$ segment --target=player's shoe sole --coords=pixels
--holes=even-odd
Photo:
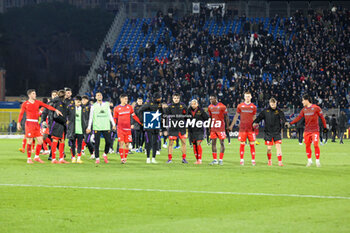
[[[152,159],[152,164],[158,164],[158,162],[154,159]]]
[[[282,162],[279,162],[278,165],[279,166],[281,167],[284,166]]]
[[[69,162],[64,160],[63,158],[63,160],[59,160],[59,162],[57,163],[62,164],[69,164]]]
[[[182,159],[182,163],[187,164],[188,164],[188,161],[186,159]]]
[[[32,159],[27,159],[27,163],[29,164],[33,164],[34,162],[33,163]]]
[[[212,161],[209,165],[217,165],[218,163],[218,161],[214,161],[216,160]]]
[[[34,161],[41,163],[44,163],[44,161],[43,161],[39,158],[34,158]]]
[[[77,162],[78,164],[82,164],[84,162],[82,160],[78,159]]]
[[[308,167],[312,166],[313,163],[312,162],[308,162],[306,165],[306,167]]]
[[[50,162],[53,164],[58,164],[59,162],[55,159]]]
[[[197,160],[194,164],[202,164],[202,161],[201,160]]]

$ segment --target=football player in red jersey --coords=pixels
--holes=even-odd
[[[255,158],[255,144],[256,136],[253,128],[252,125],[256,117],[257,107],[252,103],[251,102],[252,97],[251,93],[248,91],[244,93],[244,102],[238,105],[237,107],[237,111],[232,122],[230,126],[230,130],[232,130],[237,120],[239,115],[240,115],[239,135],[238,139],[240,142],[240,165],[244,166],[244,154],[245,142],[248,137],[250,144],[250,148],[252,159],[252,165],[254,166],[256,165]]]
[[[211,165],[220,164],[218,165],[223,165],[223,160],[225,148],[224,144],[224,140],[226,137],[226,129],[229,125],[229,121],[227,113],[227,109],[225,105],[217,101],[217,97],[214,95],[210,95],[210,103],[211,103],[208,108],[209,118],[210,116],[211,122],[209,127],[210,131],[210,139],[212,139],[212,147],[213,161],[209,164]],[[220,149],[220,153],[219,162],[217,160],[217,151],[216,142],[217,138],[219,138],[221,147]]]
[[[322,121],[325,133],[328,131],[325,118],[324,117],[322,111],[320,107],[312,103],[311,96],[305,94],[302,99],[302,103],[304,107],[301,111],[298,117],[297,117],[289,124],[295,124],[304,117],[305,119],[305,123],[304,140],[306,147],[306,152],[308,160],[306,167],[310,167],[313,164],[311,156],[312,154],[311,147],[311,143],[315,144],[314,145],[316,161],[316,166],[319,167],[321,166],[319,158],[320,158],[319,137],[319,127],[318,118],[320,117]]]
[[[141,125],[143,125],[142,124],[139,119],[134,112],[133,108],[132,106],[128,104],[128,96],[125,94],[121,94],[120,97],[121,104],[115,107],[114,110],[114,119],[117,126],[117,131],[119,147],[119,151],[121,159],[121,163],[126,163],[127,157],[129,150],[129,143],[132,142],[131,123],[131,115],[135,121]]]
[[[25,132],[25,136],[27,139],[27,163],[34,163],[31,159],[31,148],[34,137],[37,139],[37,143],[35,156],[34,160],[41,163],[45,163],[40,159],[39,155],[43,142],[43,138],[41,134],[40,127],[38,121],[39,115],[39,111],[40,107],[44,107],[52,111],[55,111],[57,115],[63,115],[60,111],[55,108],[40,101],[36,100],[36,91],[33,89],[29,89],[27,92],[29,99],[23,103],[21,109],[18,120],[17,126],[18,130],[21,130],[21,125],[20,123],[22,119],[24,113],[26,113]]]

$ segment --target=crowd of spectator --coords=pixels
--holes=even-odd
[[[170,51],[169,56],[160,58],[154,56],[156,46],[153,42],[139,49],[138,54],[141,60],[139,64],[135,62],[135,57],[127,55],[128,51],[127,46],[119,53],[112,53],[111,48],[106,48],[105,56],[106,64],[98,70],[98,78],[90,83],[91,91],[101,91],[115,103],[118,103],[118,96],[122,93],[126,93],[133,100],[140,96],[146,99],[155,92],[160,92],[165,102],[171,102],[171,95],[175,92],[180,93],[183,102],[187,103],[191,98],[197,98],[204,106],[209,104],[208,98],[210,94],[216,94],[223,103],[230,107],[236,107],[242,100],[243,91],[249,90],[253,95],[253,102],[260,107],[264,107],[268,99],[273,96],[278,100],[281,107],[290,108],[301,108],[300,98],[305,92],[314,97],[314,102],[324,108],[349,108],[350,98],[350,76],[349,72],[350,62],[350,13],[346,9],[334,7],[330,10],[310,11],[305,15],[300,11],[296,11],[291,18],[282,19],[277,15],[270,19],[270,24],[285,28],[285,33],[275,37],[265,29],[263,23],[252,23],[246,20],[245,16],[240,17],[242,28],[239,33],[231,33],[220,35],[214,35],[204,28],[205,22],[211,18],[220,22],[224,25],[233,18],[232,13],[224,14],[218,10],[214,11],[201,10],[202,14],[190,14],[179,19],[160,13],[154,19],[150,25],[143,26],[144,33],[164,25],[164,32],[158,42],[166,46]]]

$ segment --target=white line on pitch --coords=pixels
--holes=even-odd
[[[129,188],[106,187],[91,187],[69,186],[46,185],[15,184],[0,184],[0,186],[24,187],[28,187],[49,188],[57,188],[78,189],[82,189],[105,190],[110,190],[129,191],[133,191],[156,192],[160,192],[181,193],[185,193],[208,194],[214,194],[231,195],[254,196],[264,196],[287,197],[310,198],[329,199],[345,199],[350,200],[350,197],[336,196],[323,196],[315,195],[293,194],[282,194],[260,193],[251,193],[231,192],[209,191],[182,190],[173,190],[151,189]]]

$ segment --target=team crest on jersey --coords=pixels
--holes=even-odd
[[[277,109],[275,112],[275,116],[276,115],[279,113]]]

